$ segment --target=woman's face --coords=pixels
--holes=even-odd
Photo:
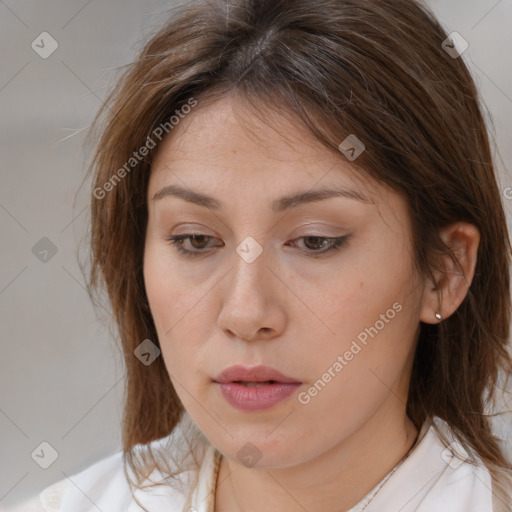
[[[148,195],[148,220],[144,259],[145,285],[165,364],[177,393],[196,425],[225,456],[234,459],[248,455],[261,467],[286,467],[318,457],[373,421],[404,421],[409,377],[418,330],[423,288],[413,269],[409,219],[405,200],[387,188],[358,179],[345,155],[328,153],[307,133],[278,115],[271,121],[277,132],[244,110],[238,109],[235,118],[229,98],[199,107],[177,124],[161,146],[152,167]],[[299,384],[268,385],[262,388],[215,383],[221,372],[232,365],[272,367]],[[324,199],[307,195],[334,188],[352,191],[344,195],[324,194]],[[173,246],[167,237],[197,235]],[[240,400],[235,406],[223,394],[231,389]],[[347,237],[336,249],[330,238]],[[285,199],[297,195],[296,202]]]

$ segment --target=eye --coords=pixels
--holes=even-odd
[[[208,243],[213,237],[207,235],[195,234],[185,234],[181,235],[176,235],[165,238],[179,253],[187,257],[194,257],[206,254],[208,251],[203,249],[208,248]],[[307,241],[305,244],[307,250],[305,251],[308,256],[316,257],[338,249],[349,239],[349,235],[338,237],[325,237],[313,235],[299,238],[295,240],[302,240]],[[185,248],[184,243],[187,239],[190,243],[192,249]]]
[[[214,237],[206,235],[196,234],[185,234],[183,235],[177,235],[171,236],[166,239],[176,250],[185,256],[197,256],[205,252],[200,249],[204,249],[208,241]],[[183,247],[185,240],[193,241],[192,245],[192,249],[196,249],[197,251],[187,249]],[[197,242],[197,245],[194,244]]]
[[[311,254],[310,255],[314,257],[317,255],[323,255],[329,252],[338,250],[349,238],[349,235],[338,237],[327,237],[312,235],[308,236],[304,236],[295,240],[304,240],[306,248],[310,249]]]

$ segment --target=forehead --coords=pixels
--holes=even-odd
[[[220,204],[219,210],[238,219],[255,218],[264,212],[274,217],[282,215],[284,210],[279,205],[292,205],[298,195],[328,188],[341,188],[368,199],[369,206],[360,201],[314,202],[315,209],[326,207],[356,219],[381,219],[387,226],[396,225],[396,229],[410,233],[410,211],[405,196],[364,174],[340,153],[336,154],[321,145],[300,122],[292,119],[276,110],[267,119],[227,97],[205,105],[198,104],[192,112],[184,117],[163,140],[154,159],[151,171],[147,199],[149,211],[154,211],[172,205],[192,205],[195,201],[188,201],[193,194],[205,211],[215,211],[211,199]],[[189,202],[176,203],[154,199],[162,190],[174,186],[182,189],[177,195]],[[308,208],[314,203],[305,201],[302,206]]]
[[[342,154],[335,154],[320,144],[299,121],[277,110],[265,109],[265,113],[257,111],[242,100],[226,96],[212,102],[198,106],[181,120],[163,140],[153,161],[150,180],[149,196],[170,180],[179,182],[181,177],[195,184],[203,183],[209,187],[222,187],[222,184],[241,185],[255,179],[260,187],[267,185],[270,191],[274,188],[290,187],[295,184],[304,186],[325,185],[334,181],[341,186],[350,186],[370,195],[379,190],[377,184],[351,165]]]

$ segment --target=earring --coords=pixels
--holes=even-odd
[[[440,322],[442,319],[442,315],[441,317],[440,313],[436,312],[435,315],[435,316]]]

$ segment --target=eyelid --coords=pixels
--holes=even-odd
[[[335,254],[345,245],[352,236],[353,235],[344,235],[335,237],[312,234],[306,234],[302,236],[292,238],[289,242],[293,242],[307,238],[319,238],[331,243],[327,247],[321,250],[305,250],[299,249],[299,252],[309,257],[316,258],[320,258],[331,253]],[[182,245],[185,240],[197,236],[203,236],[214,240],[218,238],[209,235],[189,233],[166,236],[165,240],[171,244],[175,250],[183,256],[189,258],[207,256],[211,251],[211,249],[202,250],[186,249]]]

